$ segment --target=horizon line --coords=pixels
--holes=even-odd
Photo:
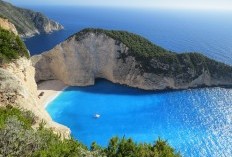
[[[180,10],[191,11],[232,11],[232,8],[213,7],[193,7],[185,6],[187,7],[179,6],[175,7],[167,6],[133,6],[124,6],[102,5],[97,5],[77,4],[73,5],[67,4],[63,5],[65,4],[43,4],[39,5],[31,4],[14,4],[15,6],[26,7],[37,7],[35,6],[44,7],[78,7],[91,7],[108,8],[113,8],[130,9],[147,9],[151,10],[151,9],[168,10],[177,10],[182,11]]]

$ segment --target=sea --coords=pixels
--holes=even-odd
[[[232,89],[228,88],[207,88],[178,91],[152,92],[136,89],[112,83],[106,80],[97,80],[95,86],[83,87],[70,87],[65,90],[53,101],[46,108],[49,113],[54,120],[69,127],[72,132],[72,136],[88,146],[94,141],[105,147],[111,137],[116,136],[130,138],[137,142],[145,142],[152,143],[160,137],[165,140],[185,157],[228,157],[232,156]],[[156,44],[167,49],[178,53],[193,52],[198,52],[218,61],[232,65],[232,12],[227,11],[179,10],[145,9],[119,8],[91,7],[39,7],[25,6],[28,8],[42,12],[49,17],[57,21],[63,25],[66,29],[50,34],[43,34],[26,39],[24,39],[26,45],[32,55],[40,54],[41,52],[48,51],[71,35],[85,28],[99,28],[128,31],[142,36]],[[93,117],[97,114],[101,115],[98,119]]]

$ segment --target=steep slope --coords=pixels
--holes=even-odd
[[[52,128],[53,131],[60,134],[64,137],[69,137],[70,133],[70,130],[66,127],[61,125],[54,122],[53,121],[49,115],[42,106],[41,106],[37,103],[38,99],[37,87],[36,83],[34,79],[35,71],[34,67],[31,65],[31,61],[25,58],[22,58],[18,59],[13,61],[13,62],[6,64],[2,67],[0,69],[0,107],[10,105],[17,108],[30,111],[37,117],[36,120],[36,125],[37,127],[39,123],[43,121],[45,122],[47,127]]]
[[[14,59],[17,59],[24,56],[28,58],[29,58],[29,54],[28,51],[25,46],[21,39],[16,35],[14,33],[4,29],[0,27],[0,61],[0,65],[8,62]],[[5,25],[13,25],[8,22],[10,24],[5,23]]]
[[[56,132],[61,133],[63,136],[68,137],[71,131],[66,127],[60,125],[52,121],[50,117],[43,107],[38,105],[38,99],[37,86],[34,78],[35,74],[35,70],[31,63],[29,59],[29,55],[24,44],[19,37],[12,33],[0,27],[0,107],[4,107],[8,105],[26,110],[32,111],[37,118],[37,126],[43,119],[47,124],[47,126],[52,128]],[[8,25],[13,25],[9,23]]]
[[[12,32],[16,35],[18,35],[18,33],[15,27],[12,23],[10,23],[8,19],[2,18],[0,16],[0,27],[4,29]]]
[[[13,23],[21,36],[28,37],[32,36],[36,34],[45,33],[49,33],[54,31],[63,29],[63,26],[56,22],[48,18],[41,13],[40,12],[36,12],[26,9],[19,8],[14,6],[9,3],[0,0],[0,16],[5,17],[10,20],[11,23]]]
[[[149,90],[182,89],[193,88],[203,86],[223,86],[232,85],[232,67],[208,58],[198,53],[189,53],[179,54],[172,52],[166,50],[137,35],[122,31],[112,31],[97,29],[86,29],[70,37],[65,41],[57,46],[53,49],[38,56],[32,57],[33,63],[36,69],[36,81],[54,79],[58,79],[69,85],[76,86],[83,86],[95,84],[94,83],[95,78],[104,78],[116,83],[124,84],[133,87]]]

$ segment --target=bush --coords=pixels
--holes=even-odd
[[[29,111],[22,111],[16,108],[12,108],[11,106],[7,106],[7,108],[0,107],[0,129],[4,127],[5,125],[6,119],[13,116],[17,118],[21,123],[24,128],[31,128],[31,127],[35,122],[35,116]]]
[[[0,18],[4,19],[8,19],[6,17],[0,14]]]
[[[14,59],[19,59],[17,58],[22,57],[24,56],[28,58],[29,58],[29,54],[25,45],[22,40],[21,40],[19,36],[17,36],[13,33],[4,29],[3,30],[0,26],[0,64],[8,63]]]
[[[24,129],[25,124],[23,124],[23,122],[19,120],[17,116],[11,116],[6,118],[4,128],[0,128],[0,154],[4,156],[19,156],[23,157],[30,156],[37,150],[40,149],[41,144],[40,143],[40,138],[33,129],[29,128],[30,129]]]
[[[124,138],[120,139],[116,137],[115,137],[110,140],[110,141],[107,148],[105,149],[105,153],[107,157],[128,157],[130,156],[137,157],[178,157],[181,155],[178,153],[176,153],[174,149],[169,146],[167,142],[160,139],[157,140],[154,145],[143,143],[135,143],[131,138],[127,139],[123,137]]]

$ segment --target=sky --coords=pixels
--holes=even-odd
[[[74,5],[83,6],[99,6],[126,7],[147,8],[157,8],[178,9],[200,9],[207,10],[205,9],[216,10],[232,10],[232,0],[4,0],[17,5],[65,5],[76,6]]]

